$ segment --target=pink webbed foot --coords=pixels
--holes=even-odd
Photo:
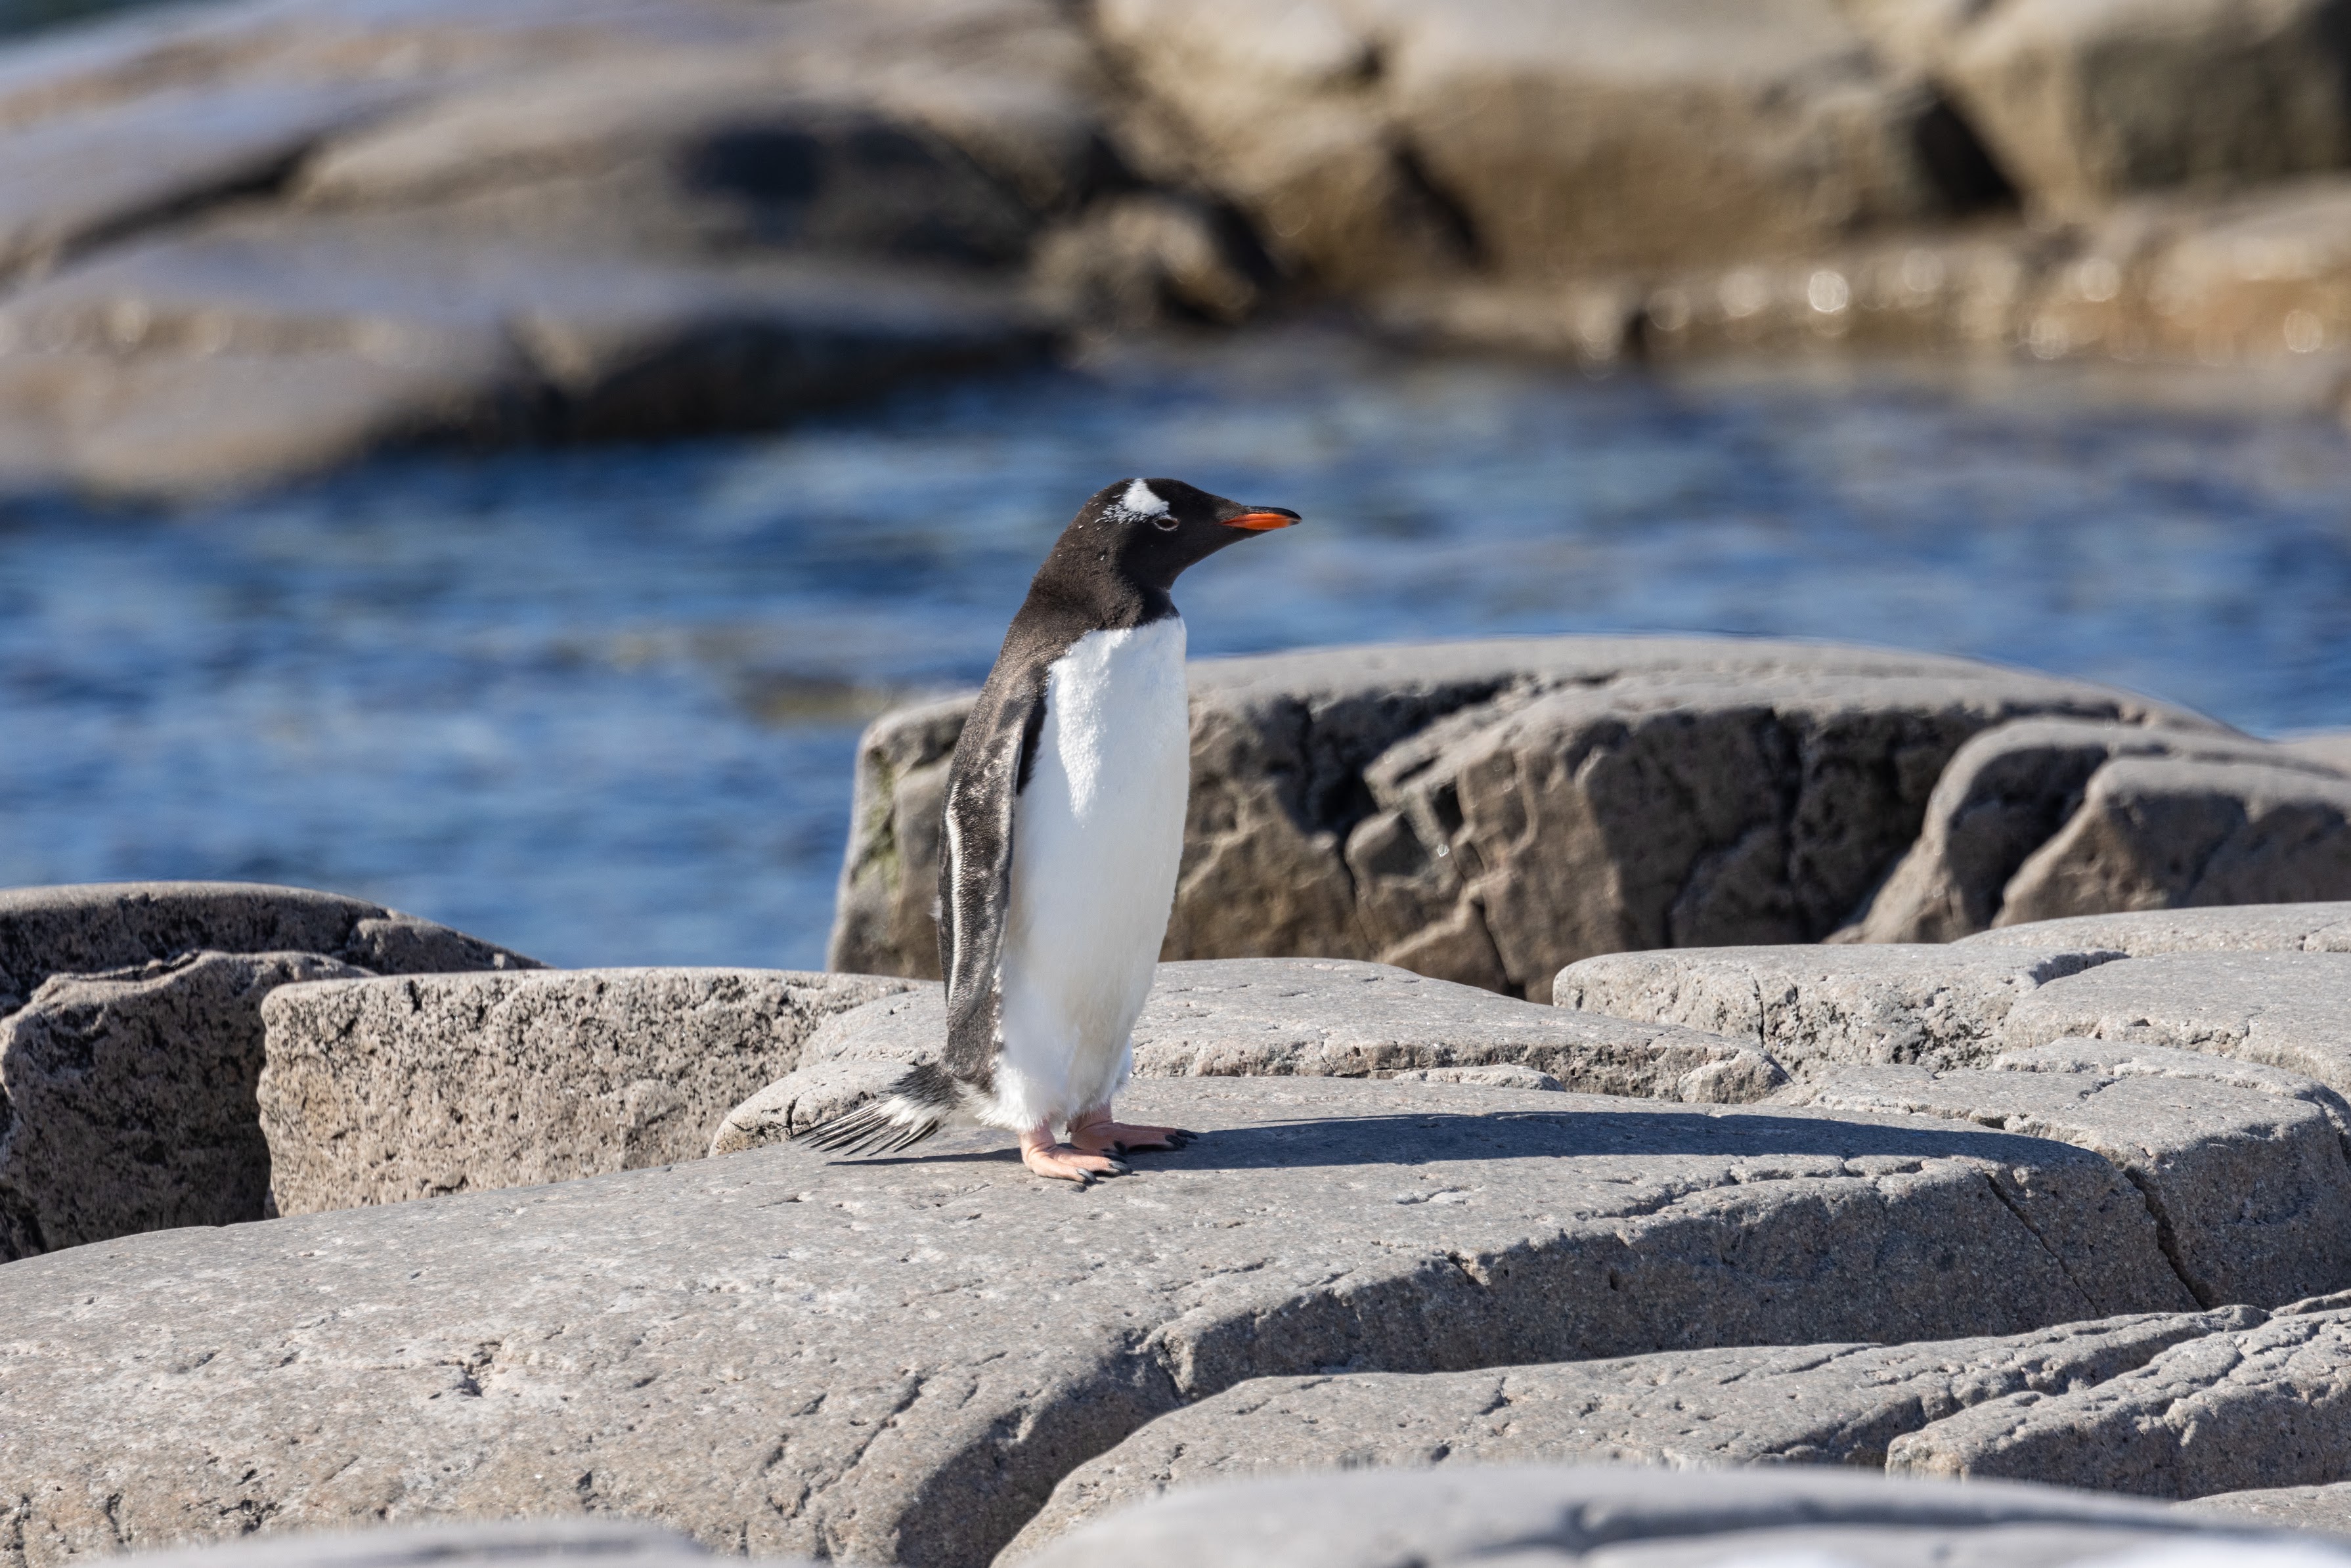
[[[1127,1124],[1114,1120],[1107,1111],[1081,1118],[1071,1127],[1070,1143],[1080,1149],[1122,1155],[1142,1150],[1168,1150],[1183,1148],[1196,1135],[1187,1130],[1176,1127]]]
[[[1042,1176],[1073,1181],[1083,1186],[1100,1177],[1127,1174],[1129,1166],[1104,1151],[1053,1141],[1049,1129],[1040,1128],[1022,1134],[1020,1141],[1021,1158],[1029,1170]]]

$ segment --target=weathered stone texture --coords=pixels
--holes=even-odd
[[[0,1262],[139,1231],[259,1220],[269,1212],[270,1155],[256,1119],[256,1084],[265,1059],[260,1007],[270,988],[292,982],[357,976],[364,971],[312,954],[202,954],[108,975],[57,975],[43,984],[26,1005],[0,1021]]]
[[[803,1042],[824,1019],[907,987],[898,979],[783,971],[676,968],[555,971],[371,979],[287,988],[264,1003],[268,1057],[258,1083],[260,1132],[267,1137],[269,1185],[279,1212],[293,1214],[578,1177],[702,1156],[730,1106],[798,1065]]]
[[[1980,1064],[1998,1052],[2011,1010],[2039,987],[2093,969],[2120,955],[2097,949],[1970,948],[1927,944],[1862,946],[1761,946],[1614,954],[1583,960],[1561,970],[1552,988],[1557,1005],[1630,1019],[1678,1024],[1753,1042],[1801,1078],[1824,1064],[1907,1063],[1943,1069]]]
[[[2107,1158],[2145,1194],[2168,1258],[2200,1302],[2277,1305],[2351,1286],[2351,1165],[2346,1162],[2342,1128],[2330,1111],[2302,1097],[2234,1086],[2208,1077],[2150,1071],[1933,1071],[1911,1067],[1841,1068],[1792,1092],[1792,1101],[1825,1109],[1948,1116],[2087,1148]]]
[[[2137,957],[2177,952],[2266,951],[2351,952],[2351,903],[2306,903],[2125,912],[2049,920],[1993,930],[1962,939],[1970,946],[2001,946],[2043,949],[2109,949]]]
[[[2234,1523],[2351,1535],[2351,1480],[2303,1486],[2265,1488],[2203,1496],[2187,1506],[2192,1511],[2212,1514]]]
[[[1137,1115],[1199,1128],[1200,1141],[1086,1192],[1035,1180],[997,1134],[951,1134],[923,1160],[828,1165],[789,1148],[507,1192],[125,1239],[1,1267],[0,1490],[31,1568],[126,1545],[371,1519],[617,1511],[667,1522],[731,1551],[922,1563],[984,1563],[1072,1467],[1159,1415],[1250,1378],[1332,1368],[1422,1372],[1752,1343],[2000,1334],[2118,1312],[2188,1309],[2137,1197],[2097,1157],[2060,1145],[1946,1124],[1479,1089],[1298,1079],[1145,1081],[1131,1095]]]
[[[1133,1032],[1134,1072],[1140,1077],[1280,1076],[1401,1078],[1719,1103],[1761,1101],[1787,1080],[1776,1062],[1750,1044],[1674,1026],[1574,1015],[1379,965],[1328,959],[1237,959],[1163,964]],[[779,1140],[882,1093],[905,1067],[936,1059],[946,1035],[944,998],[936,986],[883,998],[829,1020],[810,1038],[799,1071],[763,1089],[728,1114],[712,1146],[714,1154]]]
[[[1110,1556],[1213,1562],[1228,1568],[1359,1568],[1377,1563],[1460,1568],[1505,1562],[1528,1568],[1635,1563],[1715,1568],[1771,1563],[1865,1563],[1876,1568],[2144,1568],[2190,1561],[2213,1568],[2259,1568],[2282,1557],[2332,1563],[2341,1548],[2135,1500],[1996,1481],[1958,1488],[1776,1465],[1754,1470],[1691,1474],[1614,1467],[1453,1469],[1274,1478],[1176,1492],[1129,1512],[1083,1527],[1029,1560],[1038,1568],[1088,1568]]]
[[[2053,983],[2017,1002],[2003,1024],[2003,1041],[2011,1046],[2038,1045],[2075,1036],[2205,1052],[2279,1067],[2316,1080],[2340,1093],[2351,1093],[2351,953],[2189,951],[2119,960]]]
[[[1354,1374],[1253,1380],[1160,1418],[1071,1473],[1005,1553],[1017,1560],[1098,1517],[1167,1491],[1274,1472],[1545,1464],[1636,1463],[1681,1469],[1781,1462],[1880,1467],[1891,1439],[1981,1402],[2028,1389],[2050,1394],[2107,1380],[2180,1342],[2260,1322],[2259,1312],[2235,1311],[2104,1320],[2007,1337],[1891,1345],[1834,1344],[1666,1353],[1622,1359],[1446,1374]]]
[[[2069,834],[2068,866],[2037,865],[2014,891],[2019,899],[2046,903],[2052,883],[2083,880],[2082,857],[2105,847],[2100,836],[2070,825],[2100,772],[2117,757],[2244,763],[2269,771],[2286,766],[2341,782],[2322,766],[2243,737],[2056,719],[2027,719],[1980,733],[1958,751],[1936,785],[1920,837],[1873,897],[1865,915],[1839,937],[1872,942],[1948,941],[2014,921],[2007,913],[2012,881],[2053,841]],[[2313,873],[2309,867],[2266,864],[2238,875],[2238,891],[2292,897]],[[2163,885],[2105,886],[2095,895],[2116,900],[2104,908],[2189,901],[2189,890]],[[2096,791],[2100,811],[2114,812],[2109,785]],[[2241,810],[2259,810],[2249,793]],[[2240,777],[2269,780],[2267,771]],[[2351,892],[2351,862],[2344,889]]]
[[[1896,1472],[1952,1477],[2011,1477],[2173,1499],[2262,1488],[2330,1482],[2341,1479],[2346,1444],[2351,1441],[2351,1313],[2325,1312],[2276,1316],[2257,1326],[2187,1342],[2107,1382],[2053,1396],[2022,1393],[1980,1406],[1890,1445],[1887,1468]]]
[[[1564,638],[1331,650],[1194,664],[1192,794],[1183,868],[1164,958],[1300,956],[1367,958],[1542,1001],[1560,966],[1593,953],[1745,942],[1815,941],[1842,925],[1917,835],[1933,784],[1959,744],[1988,727],[2034,713],[2210,728],[2205,720],[2118,693],[1951,659],[1765,641]],[[967,706],[960,698],[884,716],[866,733],[829,964],[834,968],[935,977],[935,896],[938,817],[948,758]]]
[[[350,1532],[321,1531],[246,1537],[226,1542],[137,1553],[140,1568],[709,1568],[711,1553],[687,1536],[638,1521],[592,1517],[578,1519],[541,1519],[419,1525],[387,1523]],[[807,1568],[799,1563],[770,1559],[763,1568]]]

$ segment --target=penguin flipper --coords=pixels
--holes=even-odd
[[[928,1063],[915,1066],[896,1080],[883,1095],[793,1134],[789,1141],[832,1153],[858,1155],[894,1153],[919,1143],[935,1134],[959,1103],[960,1095],[954,1081],[942,1068]]]
[[[1045,716],[1044,670],[1039,665],[1024,678],[1000,661],[959,736],[950,768],[944,814],[939,889],[941,971],[946,979],[948,1027],[944,1065],[948,1075],[983,1092],[991,1092],[1000,1035],[1000,976],[1004,931],[1009,909],[1015,809],[1019,789],[1027,781]]]

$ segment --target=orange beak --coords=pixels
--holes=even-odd
[[[1261,508],[1249,511],[1229,518],[1223,519],[1223,526],[1254,531],[1261,531],[1290,527],[1301,520],[1297,514],[1281,508]]]

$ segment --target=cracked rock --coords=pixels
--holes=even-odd
[[[1748,942],[1814,942],[1841,926],[1916,838],[1935,781],[1960,744],[1988,727],[2038,713],[2210,730],[2209,721],[2117,692],[1950,659],[1761,640],[1566,637],[1351,649],[1198,662],[1191,669],[1193,780],[1183,867],[1163,958],[1294,955],[1368,959],[1543,1001],[1561,966],[1596,953]],[[935,977],[935,895],[944,776],[968,701],[960,697],[883,716],[865,734],[829,965],[839,969]]]
[[[2259,1325],[2186,1342],[2106,1382],[2062,1395],[2021,1393],[1981,1405],[1891,1444],[1888,1469],[1920,1476],[2021,1478],[2177,1500],[2262,1488],[2320,1484],[2341,1479],[2346,1445],[2351,1442],[2351,1313],[2336,1311],[2278,1315]]]
[[[2346,1162],[2341,1127],[2329,1110],[2303,1095],[2244,1087],[2141,1061],[2119,1071],[2051,1071],[2053,1056],[2042,1051],[2001,1062],[2042,1071],[1934,1072],[1916,1067],[1838,1068],[1792,1092],[1794,1102],[1827,1109],[1946,1116],[2085,1147],[2107,1158],[2145,1194],[2167,1254],[2199,1302],[2276,1305],[2351,1286],[2351,1166]]]
[[[2216,1312],[2137,1316],[2073,1324],[2014,1336],[1892,1345],[1854,1343],[1672,1352],[1612,1360],[1414,1375],[1367,1373],[1253,1380],[1153,1421],[1116,1448],[1076,1469],[1007,1551],[1008,1560],[1035,1552],[1092,1519],[1169,1490],[1282,1471],[1553,1464],[1633,1463],[1686,1469],[1779,1462],[1879,1467],[1890,1440],[1970,1406],[2027,1389],[2047,1393],[2105,1381],[2179,1342],[2258,1322],[2261,1313],[2235,1309]]]
[[[1801,1079],[1829,1064],[1906,1063],[1942,1069],[1980,1064],[1998,1052],[2005,1019],[2021,1000],[2042,986],[2091,970],[2120,955],[2096,949],[1977,949],[1932,944],[1859,946],[1777,946],[1614,954],[1583,960],[1562,970],[1553,984],[1554,1000],[1562,1007],[1654,1023],[1675,1023],[1753,1042]]]
[[[2002,1023],[2001,1040],[2011,1047],[2037,1045],[2072,1037],[2177,1048],[2273,1066],[2314,1079],[2340,1093],[2351,1092],[2351,953],[2254,952],[2176,952],[2123,960],[2056,980],[2019,1001]]]
[[[260,1126],[268,1142],[270,1188],[279,1213],[293,1214],[550,1181],[702,1156],[727,1110],[750,1092],[797,1067],[803,1043],[826,1018],[906,988],[906,981],[865,977],[743,969],[651,968],[430,976],[305,985],[274,993],[262,1008],[268,1049],[258,1088]]]
[[[831,1163],[787,1148],[531,1188],[116,1240],[1,1268],[0,1494],[16,1499],[7,1528],[54,1563],[68,1554],[238,1533],[252,1517],[316,1528],[374,1518],[649,1513],[730,1552],[948,1565],[987,1563],[1081,1457],[1108,1449],[1151,1418],[1246,1380],[1332,1367],[1414,1373],[1759,1343],[2002,1334],[2107,1314],[2189,1309],[2138,1198],[2102,1159],[2062,1145],[1939,1122],[1430,1085],[1291,1078],[1145,1080],[1130,1095],[1136,1114],[1202,1131],[1188,1149],[1137,1159],[1138,1174],[1082,1190],[1029,1176],[1000,1134],[953,1133],[913,1160]]]
[[[2135,911],[2052,919],[1988,931],[1962,939],[1970,945],[2052,948],[2105,948],[2138,957],[2174,952],[2211,951],[2279,951],[2351,952],[2351,902],[2285,904]]]
[[[1577,1016],[1380,965],[1325,959],[1238,959],[1163,964],[1132,1036],[1137,1077],[1392,1077],[1706,1103],[1760,1101],[1787,1080],[1771,1058],[1745,1043],[1675,1026]],[[829,1021],[810,1038],[799,1071],[762,1090],[728,1114],[711,1152],[721,1153],[781,1139],[883,1092],[904,1067],[935,1059],[946,1036],[945,1001],[936,987],[883,998]]]
[[[1623,1468],[1520,1466],[1273,1478],[1183,1490],[1072,1532],[1029,1560],[1038,1568],[1085,1568],[1115,1554],[1141,1561],[1213,1562],[1224,1568],[1345,1568],[1406,1563],[1433,1568],[1569,1568],[1573,1565],[1866,1563],[1876,1568],[2144,1568],[2190,1562],[2220,1568],[2290,1561],[2328,1563],[2344,1554],[2334,1546],[2162,1506],[2046,1487],[1990,1482],[1961,1489],[1787,1466],[1690,1474]]]

